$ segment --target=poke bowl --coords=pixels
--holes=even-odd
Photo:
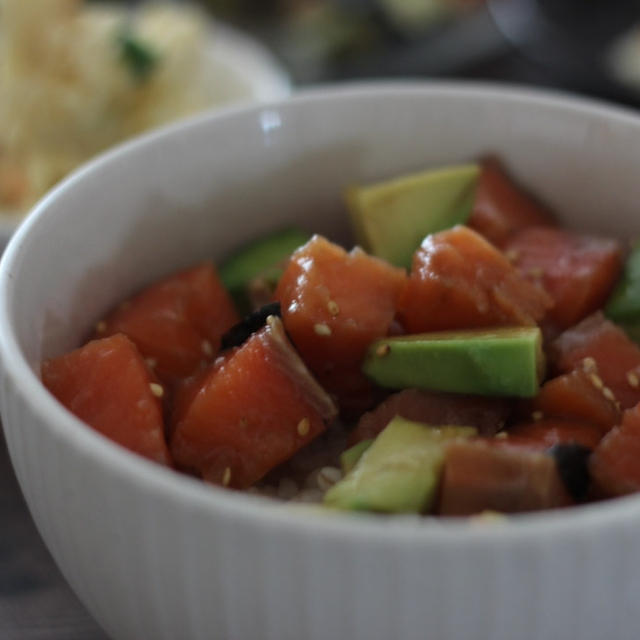
[[[462,518],[354,512],[271,500],[247,491],[231,490],[237,475],[226,461],[216,477],[207,457],[209,483],[144,459],[109,440],[65,409],[41,382],[41,365],[79,347],[117,305],[150,284],[208,259],[220,264],[239,247],[284,227],[296,226],[350,246],[344,195],[346,185],[366,184],[417,171],[467,163],[490,153],[498,156],[517,180],[554,210],[561,224],[582,233],[615,237],[622,245],[640,231],[636,208],[639,197],[640,118],[621,109],[556,94],[475,84],[390,83],[310,90],[281,102],[200,116],[119,147],[74,173],[38,204],[9,243],[0,266],[0,412],[11,459],[36,525],[68,582],[105,630],[114,638],[423,638],[454,639],[634,638],[640,625],[637,605],[640,502],[634,495],[506,517]],[[126,370],[117,368],[104,387],[117,387]],[[314,421],[297,423],[298,435],[307,437]],[[149,388],[159,397],[163,388],[154,380]],[[265,332],[279,323],[270,314]]]

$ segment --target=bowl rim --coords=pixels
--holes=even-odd
[[[341,539],[385,543],[403,540],[409,544],[432,543],[454,545],[518,544],[549,536],[573,537],[582,532],[596,534],[600,529],[640,521],[640,496],[630,496],[570,508],[509,516],[506,520],[492,520],[480,527],[477,519],[432,518],[417,516],[385,516],[337,513],[324,509],[279,503],[246,493],[228,491],[162,467],[126,450],[87,426],[62,406],[45,388],[20,349],[16,334],[10,323],[16,287],[12,269],[22,260],[21,249],[26,239],[38,229],[39,222],[51,204],[76,185],[135,149],[140,149],[198,128],[223,125],[229,118],[258,116],[262,111],[283,108],[303,108],[306,103],[360,99],[382,99],[400,94],[421,99],[433,95],[482,98],[501,101],[531,103],[568,110],[640,127],[640,117],[630,109],[560,92],[486,82],[400,80],[396,81],[357,82],[336,86],[316,86],[275,102],[234,106],[203,113],[128,141],[98,156],[72,173],[37,203],[11,239],[0,262],[0,360],[4,387],[11,385],[12,389],[57,439],[107,473],[121,476],[123,480],[135,483],[152,498],[187,503],[192,507],[254,525],[259,528],[308,536],[337,537]],[[3,428],[8,431],[5,415]]]

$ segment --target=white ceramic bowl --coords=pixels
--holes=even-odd
[[[65,411],[41,386],[37,371],[41,359],[77,345],[107,308],[146,282],[207,256],[218,258],[243,241],[289,221],[339,238],[346,228],[341,196],[344,184],[472,158],[491,150],[500,154],[519,178],[558,209],[564,221],[574,227],[629,236],[640,231],[640,119],[621,110],[565,97],[485,86],[394,84],[315,90],[281,103],[202,117],[119,148],[82,169],[43,200],[12,239],[0,266],[0,355],[3,367],[0,403],[10,454],[36,524],[63,573],[87,607],[114,638],[133,640],[191,638],[302,640],[477,639],[497,640],[636,639],[640,628],[640,498],[632,497],[584,507],[512,518],[508,523],[479,526],[464,522],[402,517],[349,516],[284,506],[211,487],[148,463],[102,438]]]

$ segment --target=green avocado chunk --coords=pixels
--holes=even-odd
[[[363,372],[380,386],[400,389],[413,387],[431,390],[494,396],[534,397],[537,393],[544,371],[541,331],[536,327],[518,327],[418,334],[383,339],[371,344],[363,364]]]
[[[426,235],[465,223],[470,215],[474,199],[476,185],[480,170],[478,164],[468,164],[421,172],[366,186],[352,186],[347,191],[347,202],[358,243],[368,252],[401,267],[410,267],[412,256]]]
[[[621,278],[605,306],[605,314],[613,321],[621,325],[633,340],[638,342],[640,338],[640,241],[635,243],[627,258]]]
[[[447,426],[435,427],[395,417],[376,438],[368,449],[363,453],[354,467],[344,478],[328,490],[324,497],[324,505],[338,509],[394,513],[421,513],[429,510],[435,498],[444,457],[444,441],[458,437],[469,437],[477,433],[473,427]]]
[[[363,454],[371,445],[374,441],[374,439],[366,439],[359,442],[343,452],[340,456],[340,462],[343,474],[344,476],[353,469]]]
[[[283,271],[283,264],[296,249],[307,242],[311,236],[307,232],[294,228],[287,228],[265,236],[245,246],[225,261],[219,268],[219,273],[222,281],[241,311],[246,312],[255,306],[260,306],[265,300],[261,300],[254,305],[251,300],[251,287],[257,285],[264,288],[266,296],[275,289]]]

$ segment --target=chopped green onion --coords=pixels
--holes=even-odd
[[[157,65],[159,58],[158,54],[148,44],[141,41],[137,36],[128,29],[119,33],[117,39],[120,50],[120,55],[121,59],[127,67],[134,79],[140,82],[146,81]]]

